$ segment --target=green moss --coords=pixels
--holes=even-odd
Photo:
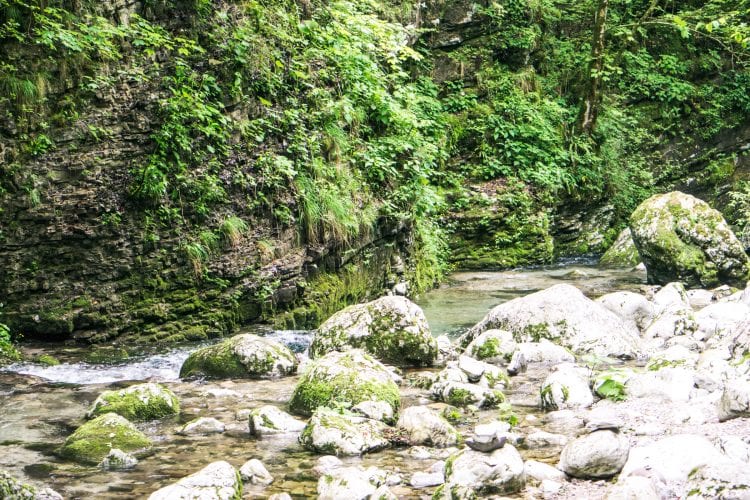
[[[459,408],[452,406],[447,406],[442,410],[442,415],[445,419],[454,424],[460,423],[463,419],[463,415],[459,409]]]
[[[489,358],[497,357],[501,354],[500,347],[501,343],[499,338],[494,337],[490,337],[481,345],[475,350],[475,354],[477,358],[481,360]]]
[[[106,457],[110,450],[116,448],[128,453],[140,453],[149,450],[152,445],[151,441],[126,419],[118,415],[109,413],[98,417],[82,425],[70,436],[66,440],[59,452],[62,457],[79,462],[89,464],[97,464]]]
[[[546,323],[540,323],[538,324],[529,324],[524,326],[520,338],[517,340],[522,340],[526,338],[530,339],[533,342],[538,342],[543,339],[551,340],[555,340],[556,336],[551,333],[549,325]]]
[[[468,390],[460,388],[452,388],[445,397],[445,402],[451,405],[460,407],[464,407],[477,402],[477,400],[474,396],[472,392]]]
[[[248,340],[246,335],[241,335],[226,340],[218,344],[200,349],[190,354],[182,366],[180,372],[180,378],[198,377],[219,378],[259,378],[275,374],[278,360],[287,360],[290,367],[289,373],[296,371],[296,359],[292,352],[282,346],[277,346],[260,338],[253,340]],[[236,346],[242,342],[255,342],[253,354],[242,357],[235,352]]]
[[[56,366],[60,364],[59,360],[53,356],[46,354],[42,354],[35,357],[34,360],[37,363],[42,364],[48,366]]]
[[[309,416],[320,406],[334,407],[343,404],[355,405],[363,401],[373,400],[387,402],[396,414],[401,404],[398,386],[392,381],[382,382],[367,379],[367,370],[382,369],[369,366],[359,367],[352,363],[351,353],[344,353],[339,360],[338,366],[332,369],[332,377],[325,369],[325,365],[321,365],[328,362],[325,357],[314,362],[298,383],[292,395],[289,406],[291,412],[302,415]],[[377,363],[369,356],[364,358],[372,363]]]
[[[0,471],[0,498],[12,500],[34,500],[38,498],[36,488],[31,485],[23,483],[6,472],[1,470]]]
[[[89,412],[89,416],[97,416],[107,413],[116,413],[130,420],[141,421],[153,420],[179,414],[180,410],[179,400],[170,389],[158,384],[140,384],[123,390],[103,392],[97,399]]]

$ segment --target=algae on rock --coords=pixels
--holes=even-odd
[[[293,393],[289,406],[293,413],[309,416],[320,406],[355,405],[364,401],[374,400],[387,402],[396,414],[400,406],[400,395],[398,387],[393,380],[393,376],[385,366],[361,350],[351,350],[343,352],[333,352],[312,362],[298,383]]]
[[[663,284],[681,280],[688,288],[706,288],[727,284],[744,288],[750,275],[750,262],[742,245],[719,212],[713,209],[705,202],[687,194],[675,191],[670,193],[653,196],[641,204],[631,215],[630,226],[634,242],[646,266],[649,283]]]
[[[97,398],[87,414],[88,419],[110,412],[116,413],[130,420],[145,421],[159,419],[164,417],[178,414],[180,410],[179,400],[172,391],[160,384],[150,383],[145,383],[114,391],[106,391]]]
[[[289,348],[274,340],[250,334],[240,334],[215,345],[203,348],[191,354],[183,364],[180,371],[180,378],[194,377],[221,378],[250,378],[273,377],[290,375],[296,372],[298,362],[294,354]]]
[[[416,304],[401,296],[386,296],[371,302],[348,307],[335,314],[318,328],[310,348],[311,357],[316,358],[335,350],[344,350],[348,348],[362,348],[373,356],[383,361],[401,365],[431,365],[437,356],[437,344],[431,333],[423,312]]]
[[[114,413],[106,413],[84,424],[68,437],[59,452],[62,457],[86,464],[97,465],[109,454],[112,449],[119,449],[127,453],[139,454],[148,452],[152,445],[151,440],[124,417]]]

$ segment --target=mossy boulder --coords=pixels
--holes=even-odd
[[[172,391],[160,384],[152,383],[145,383],[114,391],[107,391],[101,394],[95,401],[87,414],[88,419],[107,413],[116,413],[130,420],[139,421],[154,420],[179,414],[180,408],[179,400]]]
[[[62,457],[82,463],[94,465],[98,464],[109,454],[111,449],[119,449],[124,452],[136,455],[148,452],[152,445],[152,441],[129,421],[116,413],[106,413],[84,424],[68,437],[59,452]]]
[[[599,261],[599,265],[604,267],[619,268],[631,268],[636,266],[641,262],[641,258],[637,248],[633,240],[630,228],[626,228],[620,233],[615,241],[602,256]]]
[[[680,281],[690,288],[707,288],[725,284],[744,288],[750,276],[750,261],[741,244],[720,213],[701,200],[679,191],[654,196],[643,202],[631,215],[630,226],[634,242],[646,266],[649,283],[658,284]]]
[[[294,374],[298,365],[295,355],[288,347],[274,340],[251,334],[240,334],[215,345],[203,348],[191,354],[181,367],[180,377],[185,378],[193,377],[220,378],[255,378],[276,377]]]
[[[348,412],[340,412],[324,407],[319,407],[315,411],[307,425],[300,435],[299,441],[305,448],[314,452],[331,455],[358,455],[379,450],[388,447],[390,443],[386,436],[389,426],[379,421],[355,415]]]
[[[333,351],[341,351],[352,348],[361,348],[382,361],[398,365],[412,365],[417,366],[432,365],[438,354],[438,344],[432,336],[425,316],[421,308],[403,296],[387,296],[368,303],[348,307],[335,314],[319,327],[310,347],[310,357],[317,358]]]
[[[398,387],[393,380],[393,376],[385,366],[361,350],[352,350],[344,352],[333,352],[313,362],[302,376],[293,393],[289,406],[293,413],[309,416],[320,406],[355,405],[364,401],[383,401],[388,403],[396,414],[400,406],[400,396]]]
[[[24,483],[14,477],[5,471],[0,470],[0,498],[12,500],[62,500],[63,498],[60,494],[49,488],[39,489],[32,485]]]

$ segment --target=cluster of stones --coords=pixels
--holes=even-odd
[[[306,450],[322,455],[315,468],[318,498],[396,499],[392,487],[405,483],[414,489],[430,488],[434,499],[463,499],[519,493],[542,496],[580,496],[571,478],[602,481],[606,498],[742,497],[750,487],[750,437],[726,436],[718,441],[690,433],[663,437],[669,425],[707,425],[750,416],[750,289],[688,290],[682,282],[670,282],[638,292],[616,292],[591,300],[573,286],[562,284],[499,305],[455,342],[432,336],[422,310],[403,296],[390,296],[339,311],[316,331],[308,355],[285,410],[269,404],[247,412],[249,434],[258,440],[279,435],[295,437]],[[629,234],[654,283],[670,276],[692,285],[725,281],[745,284],[749,267],[711,210],[677,193],[649,200],[633,214],[629,231],[617,245],[627,246]],[[69,436],[60,450],[61,457],[110,469],[132,468],[154,445],[136,424],[179,414],[180,403],[170,390],[157,384],[141,384],[101,394],[86,414],[90,420]],[[190,354],[180,371],[183,378],[276,378],[296,374],[299,358],[281,343],[253,335],[240,335]],[[252,458],[239,469],[224,461],[211,463],[196,473],[152,493],[151,499],[192,498],[240,499],[244,483],[264,487],[275,480],[261,462]],[[438,459],[407,479],[377,467],[346,466],[337,456],[356,456],[404,445],[414,457]],[[504,394],[514,377],[526,372],[538,386],[537,405],[547,412],[542,418],[527,415],[518,427]],[[223,422],[202,416],[175,430],[182,435],[207,435],[226,431]],[[425,400],[402,408],[403,379],[398,368],[441,367],[409,373],[408,382]],[[661,265],[666,254],[649,245],[648,238],[666,240],[676,255],[689,257],[690,264]],[[499,407],[493,418],[473,418],[482,410]],[[695,228],[683,222],[683,209],[695,214]],[[545,461],[524,460],[520,452],[546,456]],[[622,366],[622,361],[638,361],[642,368]],[[665,220],[666,228],[643,220]]]

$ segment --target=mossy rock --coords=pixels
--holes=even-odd
[[[81,463],[95,465],[99,463],[115,448],[135,455],[144,454],[151,450],[152,441],[129,421],[123,417],[114,413],[106,413],[84,424],[68,437],[59,452],[62,457]]]
[[[512,333],[504,330],[491,329],[483,332],[468,345],[465,352],[466,354],[479,360],[509,362],[517,346]]]
[[[424,312],[415,304],[402,296],[387,296],[365,304],[360,304],[348,307],[335,314],[320,326],[310,346],[310,356],[315,359],[333,351],[341,351],[352,348],[361,348],[382,361],[398,365],[426,366],[432,364],[438,355],[437,343],[432,336]]]
[[[614,268],[631,268],[636,266],[640,263],[641,258],[637,248],[633,240],[630,228],[626,228],[620,233],[615,241],[612,245],[601,257],[599,263],[600,266]]]
[[[178,414],[180,410],[179,400],[172,391],[162,385],[153,383],[146,383],[132,386],[125,389],[114,391],[107,391],[101,394],[95,401],[87,414],[88,419],[110,412],[116,413],[130,420],[145,421],[158,419]]]
[[[344,405],[353,406],[361,402],[371,400],[387,402],[396,414],[400,406],[400,394],[391,374],[385,366],[361,350],[352,350],[344,352],[333,352],[317,360],[313,361],[296,386],[289,405],[290,411],[297,414],[309,416],[320,406],[334,407]]]
[[[5,471],[0,470],[0,498],[4,499],[23,500],[34,500],[38,498],[36,488],[31,485],[23,483]]]
[[[340,412],[324,407],[319,407],[315,411],[307,425],[300,435],[299,441],[306,449],[318,453],[341,456],[346,455],[358,455],[379,450],[388,447],[390,443],[386,435],[389,429],[387,425],[377,420],[369,419],[346,412]]]
[[[294,374],[298,364],[294,353],[284,345],[271,339],[249,334],[241,334],[215,345],[203,348],[191,354],[183,364],[180,373],[180,378],[201,377],[220,379],[225,378],[253,378],[276,377]]]
[[[643,202],[631,215],[630,226],[634,242],[647,269],[649,283],[662,284],[679,281],[691,288],[707,288],[725,284],[744,288],[750,276],[750,261],[741,244],[720,213],[701,200],[680,192],[672,192],[654,196]]]

